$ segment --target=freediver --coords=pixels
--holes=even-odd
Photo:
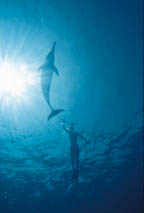
[[[41,71],[41,87],[42,93],[51,111],[51,112],[48,117],[48,121],[49,120],[56,115],[64,111],[63,109],[57,109],[55,110],[52,106],[50,102],[50,90],[53,74],[54,72],[58,77],[59,75],[59,73],[57,69],[54,64],[55,58],[55,50],[56,42],[54,42],[52,48],[48,54],[46,58],[44,63],[39,67],[38,71]]]
[[[65,121],[63,119],[62,124],[62,128],[66,131],[64,132],[68,133],[70,142],[71,158],[72,168],[72,179],[78,181],[79,164],[79,154],[80,154],[78,142],[78,138],[80,138],[88,144],[89,143],[80,133],[76,132],[74,128],[74,124],[72,122],[69,127],[68,129],[65,125]]]

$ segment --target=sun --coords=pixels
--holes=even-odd
[[[6,61],[0,63],[0,95],[5,96],[18,97],[16,98],[24,96],[29,85],[32,81],[32,79],[30,80],[27,68],[28,66],[25,64],[18,64]]]

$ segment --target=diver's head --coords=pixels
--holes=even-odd
[[[74,130],[74,123],[71,123],[69,129],[70,132],[73,132]]]

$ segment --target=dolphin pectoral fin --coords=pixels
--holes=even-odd
[[[48,119],[49,120],[58,114],[64,111],[63,109],[56,109],[58,110],[54,110],[49,114]]]
[[[39,72],[41,70],[41,66],[40,66],[37,71]]]
[[[59,75],[59,71],[58,70],[54,65],[53,69],[53,73],[54,71],[58,77]]]
[[[40,71],[46,66],[44,64],[40,66],[37,71],[39,72]]]

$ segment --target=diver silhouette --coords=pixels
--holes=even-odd
[[[63,119],[62,124],[62,128],[66,131],[64,132],[68,133],[70,141],[71,158],[72,168],[72,179],[78,181],[79,163],[79,156],[80,150],[79,152],[78,138],[80,138],[86,142],[87,145],[89,143],[80,133],[76,132],[74,128],[74,124],[72,122],[69,127],[68,129],[65,125],[65,121]]]

